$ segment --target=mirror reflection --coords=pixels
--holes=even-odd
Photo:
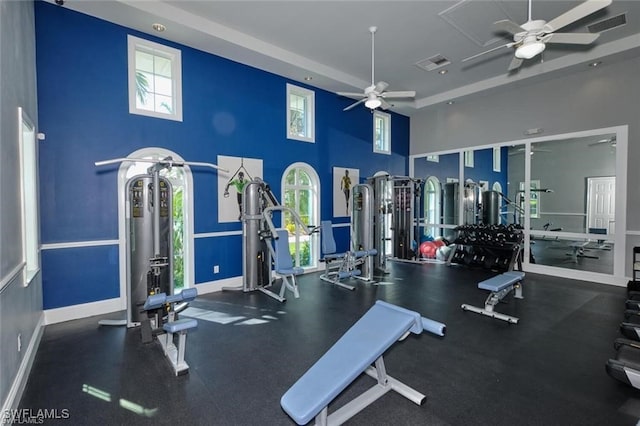
[[[414,165],[414,176],[424,179],[423,216],[424,220],[423,237],[433,239],[440,237],[451,240],[455,235],[453,229],[458,223],[457,197],[452,185],[457,185],[460,179],[459,172],[459,153],[438,155],[431,155],[417,159]]]
[[[423,233],[426,238],[442,237],[451,241],[455,240],[457,232],[454,228],[460,225],[525,225],[525,212],[529,217],[530,249],[529,261],[536,264],[602,273],[613,274],[615,222],[616,138],[614,133],[593,136],[531,143],[529,152],[525,144],[491,148],[473,149],[447,154],[415,158],[414,163],[414,176],[424,179]],[[525,161],[530,161],[529,198],[525,189]],[[460,161],[463,165],[460,176]]]
[[[533,143],[531,151],[531,195],[529,204],[533,242],[532,251],[538,264],[613,274],[613,244],[615,229],[615,167],[616,147],[615,134],[606,134],[585,138],[577,138],[558,141]],[[524,189],[523,175],[514,176],[520,188]],[[566,233],[583,234],[569,237]]]

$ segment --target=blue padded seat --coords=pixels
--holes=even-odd
[[[294,267],[293,262],[289,249],[288,230],[277,230],[277,238],[275,241],[275,250],[276,256],[274,260],[275,262],[275,270],[278,274],[285,275],[299,275],[304,273],[304,269],[300,267]]]
[[[478,288],[494,292],[498,292],[522,280],[525,276],[524,272],[516,271],[510,271],[483,281],[478,284]]]
[[[163,330],[169,333],[176,333],[193,328],[196,328],[198,324],[196,319],[184,318],[186,319],[182,319],[167,323],[163,325]]]

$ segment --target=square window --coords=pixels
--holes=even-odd
[[[430,162],[434,162],[438,163],[439,161],[439,155],[427,155],[426,160]]]
[[[466,167],[473,168],[474,166],[474,153],[473,149],[468,151],[464,151],[464,166]]]
[[[287,138],[302,141],[315,143],[315,94],[313,91],[289,84],[287,84]]]
[[[176,49],[129,35],[128,40],[128,47],[129,109],[130,113],[178,121],[182,121],[181,76],[181,51]]]
[[[390,114],[375,110],[373,116],[373,123],[374,127],[373,132],[373,152],[377,153],[390,154],[391,152],[391,118]]]

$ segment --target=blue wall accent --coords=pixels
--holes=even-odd
[[[40,150],[41,208],[42,244],[118,239],[117,188],[117,166],[96,168],[94,161],[123,157],[138,149],[154,146],[172,150],[187,160],[216,163],[218,155],[263,158],[263,178],[279,196],[282,172],[293,162],[304,161],[316,169],[321,181],[321,217],[332,220],[332,170],[334,166],[359,169],[362,179],[382,169],[398,176],[406,174],[409,148],[409,118],[392,112],[392,155],[373,154],[373,116],[365,107],[342,112],[352,101],[331,93],[200,51],[173,43],[44,2],[35,2],[39,124],[47,137]],[[183,121],[179,122],[129,114],[127,84],[127,34],[158,42],[182,50]],[[55,255],[53,250],[47,250],[47,257],[57,256],[58,265],[43,267],[45,307],[61,306],[113,297],[112,292],[104,292],[105,282],[75,277],[84,287],[68,287],[60,294],[60,281],[68,281],[66,274],[93,276],[108,260],[99,256],[78,271],[69,272],[75,260],[63,255]],[[241,274],[241,236],[195,239],[196,283]],[[316,144],[286,140],[286,82],[315,90]],[[240,230],[240,223],[217,223],[217,174],[212,171],[192,168],[194,183],[194,227],[196,234]],[[348,247],[348,237],[341,234],[338,245]],[[219,264],[221,273],[212,276],[213,264]],[[336,217],[335,223],[348,220]],[[229,247],[238,252],[232,256]]]
[[[119,289],[118,246],[96,246],[90,247],[42,250],[43,292],[43,309],[49,309],[115,298],[119,297]]]
[[[415,177],[425,180],[431,176],[436,176],[441,183],[442,184],[446,183],[447,178],[459,178],[459,153],[440,155],[438,162],[427,161],[425,157],[415,159],[414,170]]]

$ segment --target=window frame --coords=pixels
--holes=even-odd
[[[18,106],[18,114],[20,170],[21,202],[21,224],[23,273],[24,287],[28,286],[41,269],[39,229],[38,161],[38,136],[35,125],[23,108]],[[29,133],[33,135],[28,142],[25,137],[25,129],[29,129]],[[26,145],[31,143],[31,147]]]
[[[493,156],[492,154],[493,162],[493,171],[496,172],[501,172],[501,147],[493,147]]]
[[[374,153],[391,155],[391,115],[382,111],[374,110],[373,113],[373,151]],[[377,119],[382,119],[384,124],[384,130],[383,141],[385,146],[381,148],[377,147],[376,141]]]
[[[464,153],[464,166],[468,168],[474,168],[475,159],[474,156],[475,151],[473,150],[465,150]]]
[[[301,191],[309,191],[311,197],[311,208],[309,212],[310,220],[314,223],[320,223],[320,185],[321,185],[319,177],[316,171],[310,164],[302,162],[296,162],[288,166],[284,171],[281,178],[281,199],[284,206],[287,191],[293,191],[296,195]],[[291,253],[295,260],[294,266],[303,268],[305,272],[310,271],[318,270],[318,260],[320,257],[320,240],[318,232],[305,237],[309,238],[310,258],[311,264],[304,266],[300,265],[300,239],[301,235],[298,233],[291,236],[289,240],[290,244],[292,239],[296,249],[295,253]],[[302,185],[297,183],[289,184],[286,182],[287,176],[292,171],[296,172],[300,170],[307,174],[310,180],[309,185]],[[283,222],[282,225],[284,228],[284,214],[282,218]],[[297,197],[294,198],[299,201]]]
[[[127,35],[128,57],[128,83],[129,113],[139,115],[182,122],[183,118],[182,91],[182,75],[181,52],[180,50],[131,35]],[[136,100],[136,51],[145,51],[155,56],[162,57],[171,61],[172,99],[173,113],[162,113],[138,108]]]
[[[311,90],[288,83],[286,85],[286,129],[287,139],[311,143],[315,143],[315,92]],[[304,97],[306,100],[305,116],[306,126],[306,131],[304,136],[291,133],[291,122],[292,118],[291,109],[291,96],[293,95]]]

